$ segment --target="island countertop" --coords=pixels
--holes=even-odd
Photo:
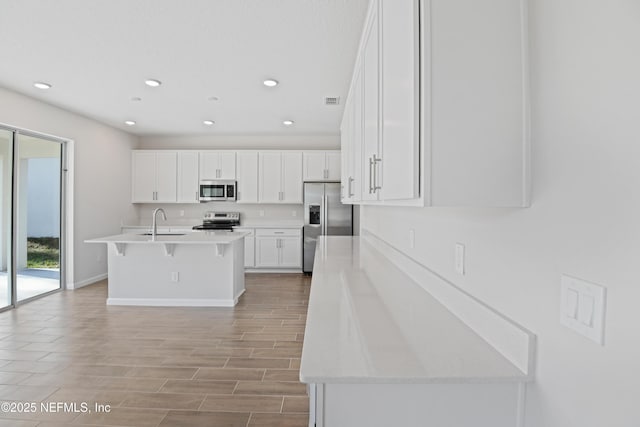
[[[173,233],[169,234],[158,234],[153,241],[150,235],[131,233],[122,234],[91,239],[85,240],[85,243],[92,243],[147,244],[229,244],[245,237],[250,233],[244,232],[213,231],[201,231],[197,232],[186,232],[182,234]]]

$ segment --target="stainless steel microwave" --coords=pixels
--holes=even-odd
[[[199,202],[224,201],[236,201],[236,181],[230,180],[201,180],[199,186]]]

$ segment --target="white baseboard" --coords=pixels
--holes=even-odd
[[[304,272],[300,269],[287,269],[283,268],[279,269],[257,268],[245,268],[245,273],[295,273],[300,274]]]
[[[107,298],[107,305],[136,306],[148,306],[171,307],[234,307],[238,299],[170,299],[148,298]]]
[[[238,303],[240,297],[245,293],[245,289],[243,289],[238,293],[239,294],[235,296],[234,301],[234,305]]]
[[[74,282],[68,283],[67,282],[66,289],[67,289],[71,290],[81,288],[95,283],[103,280],[107,278],[107,273],[104,273],[99,275],[91,277],[87,279],[73,283]]]

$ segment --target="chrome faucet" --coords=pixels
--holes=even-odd
[[[154,241],[156,240],[157,232],[157,214],[158,212],[162,213],[163,220],[167,221],[167,218],[165,212],[162,208],[158,208],[153,211],[152,227],[152,239],[150,240]]]

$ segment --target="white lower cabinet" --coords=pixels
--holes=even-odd
[[[246,232],[251,233],[245,237],[244,241],[245,249],[245,255],[244,264],[245,268],[251,268],[255,267],[255,230],[251,228],[235,228],[234,231],[239,232]]]
[[[256,249],[255,254],[256,258],[255,265],[258,268],[301,268],[302,254],[301,229],[257,229],[255,240]]]

